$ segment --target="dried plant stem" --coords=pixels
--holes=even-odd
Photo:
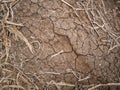
[[[89,90],[95,90],[100,87],[105,86],[103,87],[108,86],[120,86],[120,83],[109,83],[105,84],[99,84],[93,87],[88,89]]]
[[[21,86],[17,85],[4,85],[6,86],[2,86],[1,90],[7,89],[9,88],[13,88],[16,89],[14,88],[19,89],[25,90],[25,88]]]
[[[59,87],[63,86],[72,87],[76,87],[74,86],[76,85],[63,82],[58,82],[58,83],[53,80],[49,81],[51,82],[47,82],[47,85],[55,85],[56,86],[58,90],[61,90],[61,88]]]
[[[26,44],[29,48],[32,53],[34,53],[32,45],[31,45],[26,37],[20,32],[19,32],[15,26],[11,27],[7,27],[10,32],[14,34],[26,43]]]

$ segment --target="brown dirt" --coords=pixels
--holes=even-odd
[[[13,79],[19,78],[19,85],[25,88],[25,90],[37,90],[36,87],[39,90],[88,90],[91,86],[89,85],[96,85],[102,83],[102,84],[109,83],[120,83],[120,52],[119,47],[115,48],[109,52],[109,50],[115,43],[113,39],[108,33],[115,32],[118,37],[120,34],[119,29],[120,31],[120,20],[119,13],[115,15],[115,12],[119,12],[118,7],[114,1],[115,0],[105,0],[105,9],[101,2],[103,0],[88,0],[88,1],[93,1],[95,10],[93,10],[93,15],[91,10],[88,10],[88,13],[83,10],[79,10],[77,11],[60,0],[23,0],[17,4],[14,8],[14,17],[16,22],[23,23],[24,27],[18,28],[30,42],[33,45],[35,52],[33,55],[23,41],[17,40],[12,40],[12,47],[10,51],[10,55],[8,61],[11,65],[3,65],[2,69],[4,68],[12,70],[13,74],[11,77]],[[87,0],[64,0],[76,8],[84,8],[80,6],[81,1],[85,6],[86,4]],[[120,86],[108,86],[106,87],[101,87],[95,90],[120,90]],[[60,86],[53,83],[58,83],[63,82],[74,85],[76,86]],[[0,85],[12,84],[9,79],[8,81],[9,83],[4,82]],[[86,80],[80,81],[78,79],[86,78],[87,77],[91,77]],[[103,27],[98,27],[97,24],[105,26]],[[91,8],[91,2],[88,7]],[[96,28],[94,30],[93,26]],[[8,90],[7,88],[3,90]],[[107,13],[104,12],[107,11]],[[1,76],[2,78],[2,73]],[[11,90],[13,89],[8,89]]]

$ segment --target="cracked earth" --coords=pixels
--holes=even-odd
[[[104,30],[108,31],[107,26],[102,28],[104,22],[108,23],[111,22],[108,26],[111,28],[116,28],[116,33],[118,33],[120,28],[119,18],[117,15],[113,17],[113,11],[114,5],[110,6],[112,2],[107,2],[108,0],[104,3],[107,5],[107,14],[101,13],[102,11],[98,9],[100,12],[94,11],[88,15],[86,11],[81,9],[82,10],[75,10],[70,6],[65,3],[61,0],[23,0],[14,7],[15,19],[18,22],[23,23],[24,27],[18,28],[25,36],[34,47],[35,52],[33,55],[25,44],[25,43],[21,41],[13,41],[11,50],[10,55],[10,63],[19,67],[22,72],[26,75],[29,80],[22,80],[22,76],[21,79],[22,83],[21,84],[26,90],[36,90],[36,86],[40,90],[83,90],[82,87],[86,90],[93,84],[106,83],[116,83],[120,82],[120,55],[119,48],[116,48],[108,52],[111,45],[111,41],[113,41],[108,34]],[[77,0],[64,0],[75,8],[80,8],[79,2],[85,3],[87,1]],[[62,82],[68,83],[76,86],[66,86],[62,85],[58,87],[51,84]],[[100,90],[119,90],[120,88],[116,86],[117,87],[113,87],[108,87],[98,89]],[[108,17],[108,20],[104,20],[100,17],[104,15]],[[95,20],[94,24],[95,30],[93,27],[93,23],[91,23],[91,18]],[[100,0],[96,0],[93,4],[101,3]],[[81,81],[79,80],[88,77],[88,79]],[[28,82],[29,81],[31,85],[31,89],[30,88],[30,84],[27,88]],[[97,6],[94,7],[99,8]]]

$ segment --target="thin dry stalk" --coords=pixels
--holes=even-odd
[[[22,40],[24,41],[29,48],[32,53],[34,53],[32,45],[31,45],[26,37],[19,31],[17,29],[14,25],[13,27],[7,27],[8,30],[12,33],[13,33]]]
[[[25,90],[25,88],[21,86],[17,85],[4,85],[6,86],[2,86],[1,89],[2,90],[10,88],[16,89],[20,89]]]
[[[61,90],[61,87],[64,86],[71,87],[75,87],[75,85],[73,84],[71,84],[63,82],[58,82],[58,83],[53,80],[49,82],[47,82],[48,87],[50,85],[55,85],[56,86],[58,90]]]
[[[109,83],[105,84],[99,84],[93,87],[88,89],[89,90],[95,90],[100,87],[113,86],[120,86],[120,83]]]
[[[62,49],[61,51],[60,51],[50,57],[52,58],[59,55],[60,54],[64,52]]]
[[[90,79],[90,76],[88,76],[84,78],[77,80],[80,82]]]
[[[40,71],[39,74],[47,74],[56,75],[60,75],[60,73],[54,72],[46,72]]]

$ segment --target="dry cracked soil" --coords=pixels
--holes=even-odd
[[[8,61],[11,65],[7,65],[2,67],[2,69],[10,70],[6,73],[11,73],[12,71],[12,76],[10,76],[12,79],[2,83],[1,86],[8,85],[17,85],[16,83],[17,81],[20,89],[14,89],[6,87],[2,90],[58,90],[88,90],[92,87],[98,84],[115,83],[120,83],[120,51],[119,46],[114,48],[115,44],[116,36],[120,36],[120,28],[119,3],[116,3],[115,0],[22,0],[17,4],[13,8],[14,13],[14,17],[15,21],[24,25],[23,27],[18,27],[19,31],[23,33],[23,34],[29,41],[32,45],[34,49],[34,54],[32,54],[26,44],[22,41],[17,38],[17,40],[12,39],[12,46],[9,57]],[[101,86],[94,90],[120,90],[120,87],[116,85],[109,86]],[[119,43],[119,37],[117,42]]]

